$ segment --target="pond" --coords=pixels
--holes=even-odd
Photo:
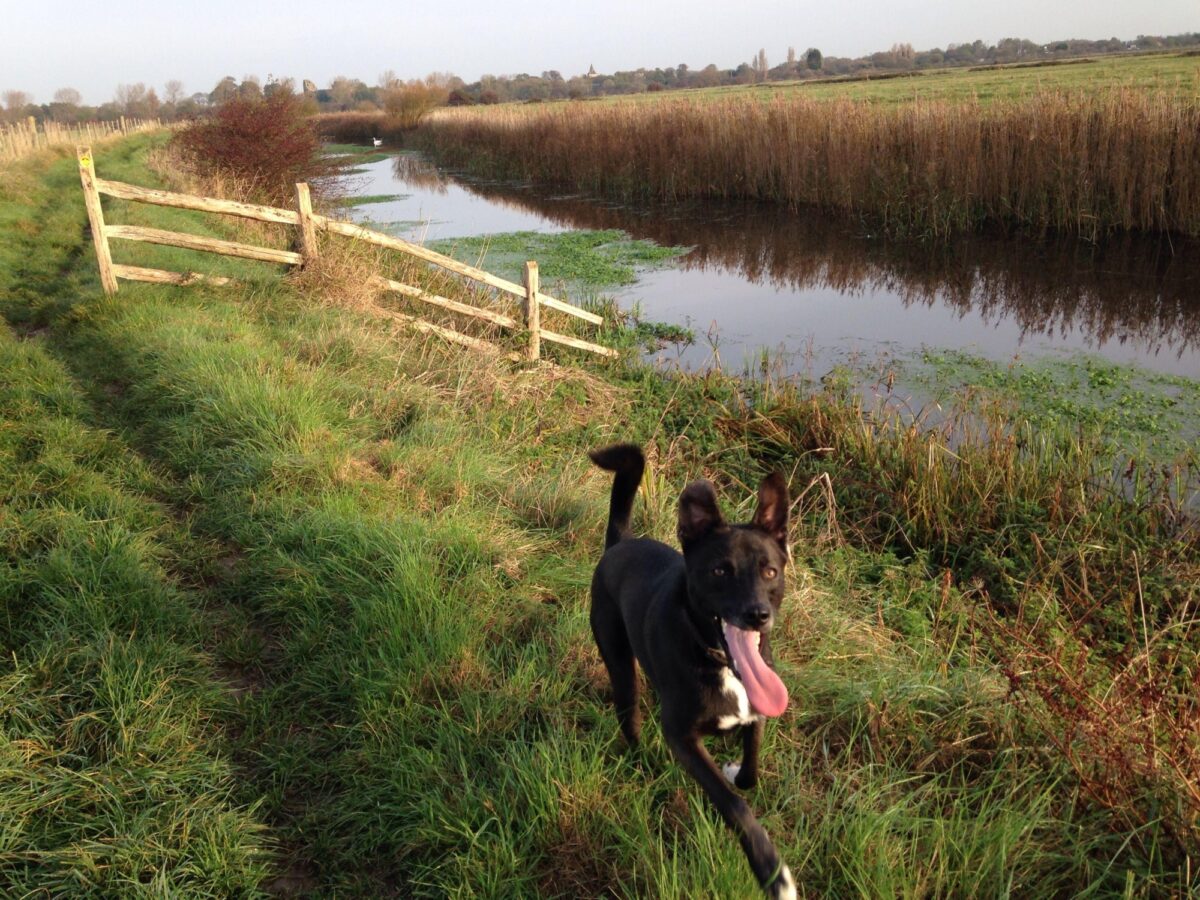
[[[619,229],[638,239],[689,249],[670,264],[639,272],[636,282],[609,290],[625,308],[638,304],[644,318],[692,327],[699,339],[689,347],[664,351],[687,367],[709,366],[716,357],[730,370],[756,367],[764,349],[789,371],[818,376],[839,363],[916,355],[929,348],[951,348],[1001,363],[1085,352],[1115,363],[1133,363],[1153,373],[1200,378],[1200,245],[1179,239],[1118,237],[1101,243],[971,236],[934,248],[883,239],[864,227],[811,212],[792,212],[764,205],[624,205],[475,180],[438,170],[417,156],[406,154],[366,165],[352,192],[361,195],[399,195],[390,200],[357,207],[354,214],[409,240],[431,241],[519,231],[554,233],[578,229]],[[577,295],[580,286],[564,285],[565,292]]]

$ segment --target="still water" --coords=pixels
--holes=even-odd
[[[643,272],[635,284],[612,291],[625,307],[638,303],[645,318],[690,326],[699,335],[696,344],[673,353],[689,368],[711,364],[715,353],[729,370],[754,365],[766,348],[793,371],[819,375],[838,363],[917,353],[926,348],[956,348],[1001,362],[1082,351],[1164,373],[1200,378],[1200,245],[1178,239],[1121,237],[1101,244],[970,236],[936,249],[882,239],[860,226],[809,212],[794,213],[763,205],[630,206],[469,179],[439,171],[416,156],[406,155],[368,165],[353,190],[360,195],[401,194],[404,199],[358,207],[355,214],[410,240],[430,240],[506,232],[620,228],[636,238],[692,248],[671,267]]]

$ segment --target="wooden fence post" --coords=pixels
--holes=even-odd
[[[540,324],[540,307],[538,299],[539,281],[538,265],[536,261],[526,261],[524,272],[524,285],[526,289],[525,311],[526,326],[529,332],[528,359],[537,361],[540,357],[540,345],[541,341]]]
[[[301,182],[296,184],[296,198],[299,222],[301,250],[305,265],[314,260],[319,256],[309,184]]]
[[[87,213],[96,253],[101,281],[106,295],[110,296],[116,293],[118,288],[104,223],[99,192],[96,185],[96,179],[90,147],[78,146],[77,157]]]

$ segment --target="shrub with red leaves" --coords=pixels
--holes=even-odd
[[[235,97],[222,104],[211,117],[185,128],[174,137],[173,144],[199,174],[233,176],[246,186],[257,201],[285,206],[295,193],[294,183],[306,181],[315,189],[336,172],[335,165],[321,156],[319,136],[304,111],[299,97],[279,90],[264,98]]]

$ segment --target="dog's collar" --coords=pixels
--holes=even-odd
[[[714,619],[715,625],[708,625],[707,620],[699,618],[686,599],[683,603],[684,609],[684,619],[694,641],[701,649],[703,656],[712,661],[717,668],[728,667],[740,678],[733,663],[724,640],[719,623],[719,619]],[[714,645],[712,638],[706,637],[706,626],[710,629],[715,629],[716,644]]]
[[[730,668],[740,680],[740,676],[737,671],[727,650],[723,648],[707,647],[705,649],[706,654],[720,666]]]

